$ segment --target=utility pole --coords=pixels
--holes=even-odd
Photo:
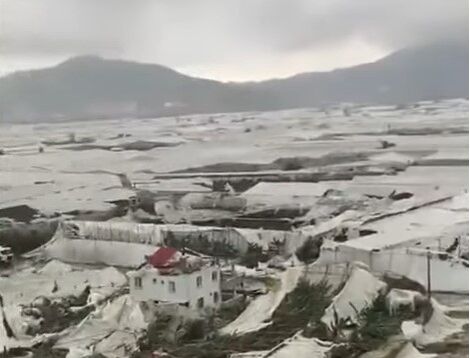
[[[429,246],[428,248],[426,257],[427,259],[427,292],[428,298],[430,301],[431,297],[431,253],[429,250]]]

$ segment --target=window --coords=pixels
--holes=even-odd
[[[197,308],[201,309],[202,308],[204,307],[204,297],[203,299],[202,297],[198,299],[197,302]]]
[[[215,304],[217,304],[219,300],[219,296],[218,292],[214,292],[213,299]]]
[[[140,277],[135,277],[134,280],[134,285],[136,289],[141,289],[142,287],[142,278]]]
[[[215,272],[212,272],[212,281],[217,281],[218,277],[218,275],[217,271],[213,271]]]
[[[196,279],[196,283],[198,288],[202,287],[202,276],[198,276]]]
[[[171,293],[175,293],[176,291],[176,285],[174,281],[169,281],[169,292]]]

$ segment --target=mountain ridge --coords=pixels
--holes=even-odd
[[[377,103],[402,103],[430,99],[468,97],[468,44],[448,43],[403,49],[374,62],[323,72],[307,72],[284,78],[253,82],[224,82],[188,76],[165,66],[121,60],[104,59],[97,56],[80,56],[72,58],[50,68],[12,73],[0,78],[1,112],[5,122],[29,122],[128,117],[133,116],[137,117],[224,112],[273,110],[314,106],[342,102]]]

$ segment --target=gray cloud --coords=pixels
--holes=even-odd
[[[118,57],[162,64],[199,73],[229,78],[235,77],[256,78],[263,63],[266,76],[287,73],[290,65],[293,72],[348,65],[348,57],[358,42],[362,44],[351,63],[365,61],[402,47],[439,40],[468,40],[468,2],[464,0],[291,0],[44,0],[0,0],[3,22],[0,34],[2,50],[11,68],[15,67],[15,59],[22,63],[30,63],[34,67],[35,58],[65,58],[70,56],[90,53],[111,57]],[[235,74],[236,67],[245,69],[241,73]]]

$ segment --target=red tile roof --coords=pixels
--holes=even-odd
[[[158,268],[169,268],[173,266],[178,262],[179,258],[179,251],[171,247],[161,247],[151,256],[150,256],[148,261],[153,267]]]

